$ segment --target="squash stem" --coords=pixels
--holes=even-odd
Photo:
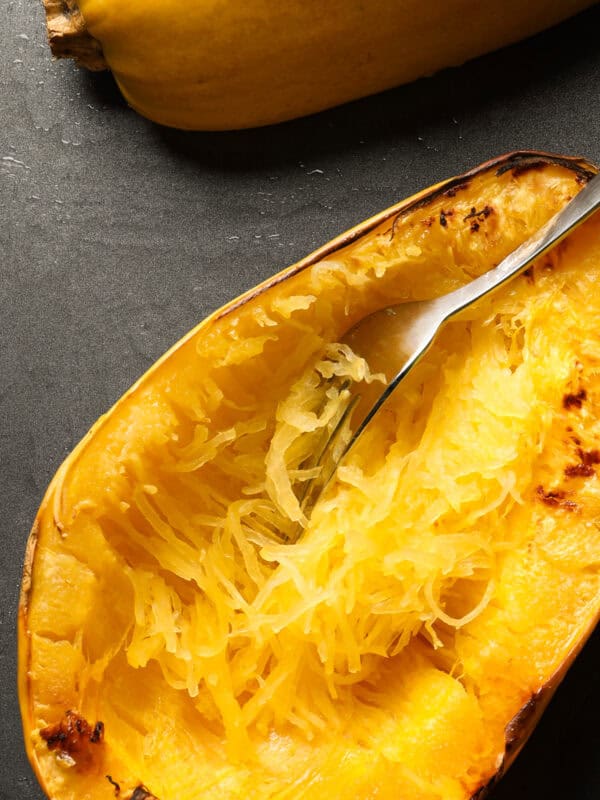
[[[101,45],[89,32],[84,18],[79,8],[76,0],[42,0],[45,9],[48,39],[53,56],[57,58],[73,58],[79,65],[95,71],[106,70],[108,66],[104,58]]]

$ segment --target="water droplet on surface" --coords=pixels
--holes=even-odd
[[[3,156],[1,160],[8,163],[18,166],[22,167],[27,170],[30,170],[30,167],[20,160],[14,157],[9,155],[10,156]]]

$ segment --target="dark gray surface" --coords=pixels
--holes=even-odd
[[[42,10],[33,0],[5,0],[0,26],[0,425],[1,511],[0,682],[2,718],[0,729],[0,800],[38,800],[42,798],[23,751],[15,686],[15,625],[20,569],[27,533],[46,486],[62,459],[95,420],[161,353],[209,311],[302,256],[344,229],[416,190],[510,149],[535,148],[582,155],[600,163],[600,7],[532,40],[425,81],[304,120],[269,129],[231,134],[184,134],[155,127],[126,109],[108,75],[90,76],[68,63],[52,64],[44,41]],[[493,796],[498,800],[597,798],[600,793],[600,745],[598,673],[600,638],[597,634],[575,667],[519,761]]]

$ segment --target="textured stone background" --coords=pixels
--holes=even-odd
[[[204,315],[362,219],[425,186],[513,148],[536,148],[585,156],[600,163],[600,6],[527,42],[410,86],[300,121],[257,131],[222,134],[186,134],[162,129],[138,117],[125,106],[108,75],[89,76],[69,63],[52,63],[44,40],[42,6],[31,0],[4,0],[0,26],[0,499],[2,535],[0,549],[0,709],[0,800],[41,800],[42,795],[29,768],[22,745],[17,701],[15,624],[21,563],[28,531],[45,488],[58,465],[91,424],[164,351]],[[499,800],[597,798],[600,784],[600,745],[598,673],[600,637],[595,635],[518,762],[494,796]]]

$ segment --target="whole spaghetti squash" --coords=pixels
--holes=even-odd
[[[44,0],[49,42],[55,57],[72,57],[93,70],[110,68],[126,100],[140,113],[161,124],[196,130],[236,129],[274,123],[308,114],[399,85],[514,42],[557,23],[593,4],[593,0],[505,0],[499,5],[472,0],[326,0],[156,0]]]
[[[446,293],[492,267],[564,205],[596,170],[582,160],[519,152],[496,160],[384,211],[215,313],[176,345],[101,419],[61,466],[42,503],[28,546],[20,614],[20,691],[27,749],[42,786],[54,800],[155,797],[164,800],[402,798],[406,800],[466,800],[483,794],[514,756],[560,678],[596,623],[600,606],[600,329],[600,219],[597,215],[519,278],[446,327],[426,356],[370,426],[306,521],[299,504],[303,488],[319,469],[310,458],[319,438],[337,421],[343,384],[330,379],[380,380],[340,339],[352,324],[379,307]]]

